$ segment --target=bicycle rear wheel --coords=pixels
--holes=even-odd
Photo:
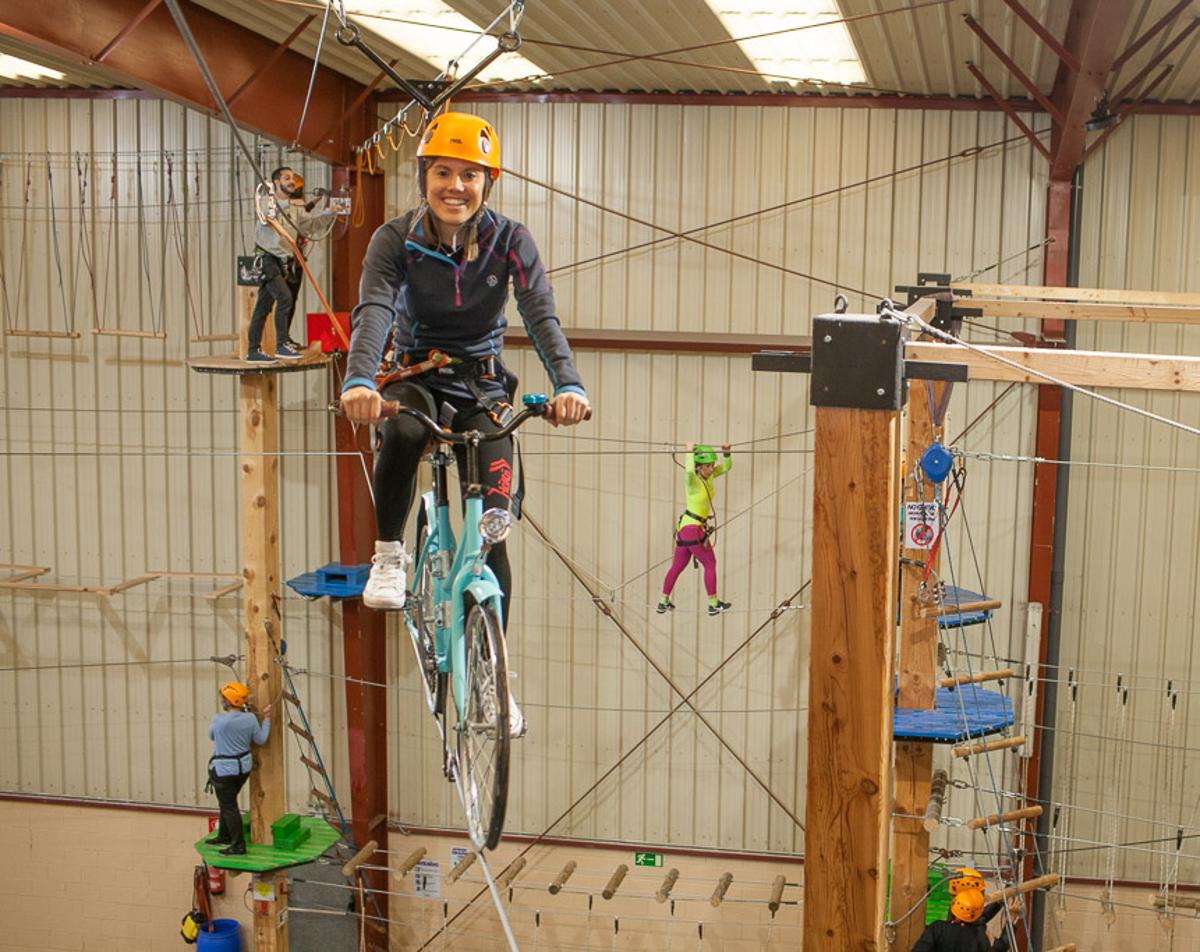
[[[507,804],[510,744],[508,675],[503,630],[494,606],[471,603],[465,627],[466,679],[467,685],[464,714],[458,735],[458,762],[469,836],[476,849],[494,849],[501,838]]]

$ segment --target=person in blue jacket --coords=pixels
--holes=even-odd
[[[251,745],[264,745],[269,738],[271,705],[263,707],[261,724],[256,715],[244,709],[250,692],[244,683],[228,682],[219,689],[222,711],[213,716],[208,733],[213,743],[213,753],[208,762],[208,788],[215,793],[219,805],[220,821],[216,835],[206,842],[224,847],[219,852],[225,855],[243,855],[247,852],[241,814],[238,805],[238,796],[252,769]]]
[[[590,406],[557,315],[552,289],[533,239],[526,227],[490,209],[485,201],[500,172],[499,142],[491,124],[476,115],[448,112],[431,119],[416,150],[422,204],[377,229],[364,258],[358,305],[352,311],[352,340],[340,401],[347,418],[356,423],[378,423],[383,398],[420,409],[435,419],[452,415],[452,429],[494,431],[506,418],[517,381],[500,362],[509,285],[513,287],[518,310],[554,389],[547,417],[555,426],[582,422]],[[375,467],[377,544],[362,602],[379,610],[399,610],[405,605],[409,556],[403,542],[405,525],[414,499],[417,468],[429,436],[417,421],[405,416],[384,422]],[[511,508],[515,489],[512,440],[481,443],[480,461],[485,493],[484,508]],[[389,345],[398,366],[427,368],[419,375],[376,387],[377,371]],[[491,547],[487,560],[509,602],[512,578],[504,542]],[[466,473],[460,450],[459,477]],[[432,366],[447,358],[449,365]]]

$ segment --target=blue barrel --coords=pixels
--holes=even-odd
[[[221,918],[212,920],[213,931],[209,933],[207,925],[201,926],[197,938],[196,948],[210,952],[241,952],[240,925],[238,921],[234,919]]]

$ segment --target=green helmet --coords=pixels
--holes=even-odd
[[[699,444],[694,447],[693,452],[694,463],[697,465],[716,464],[717,460],[717,453],[715,448],[711,445]]]

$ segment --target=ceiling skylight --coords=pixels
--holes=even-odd
[[[789,82],[786,78],[822,80],[826,82],[847,85],[866,82],[865,74],[846,25],[838,21],[843,15],[836,0],[706,0],[731,36],[740,40],[739,47],[769,82]],[[761,34],[774,34],[758,39],[740,39]],[[828,24],[807,29],[795,29],[823,23]]]
[[[417,79],[432,79],[464,51],[481,27],[439,0],[346,0],[345,7],[348,18],[355,21],[365,29],[382,37],[432,65],[428,77],[407,77]],[[484,81],[515,80],[543,72],[538,66],[516,52],[501,54],[478,78]],[[497,46],[495,36],[481,39],[459,66],[460,74]],[[508,28],[505,21],[500,28]]]
[[[33,80],[42,79],[64,79],[65,73],[7,54],[0,53],[0,77],[8,78]]]

